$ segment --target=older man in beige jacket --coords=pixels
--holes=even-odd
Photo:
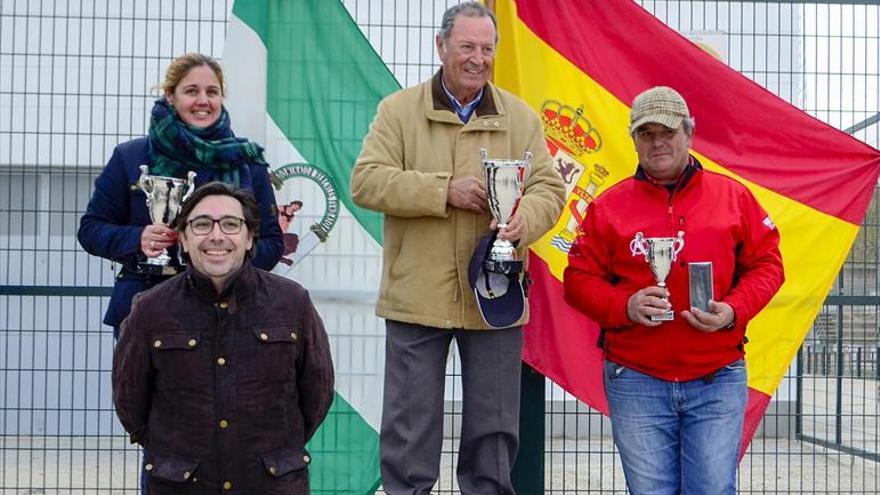
[[[514,494],[509,473],[517,451],[522,327],[529,313],[506,329],[492,329],[482,318],[468,279],[468,263],[477,244],[494,226],[488,209],[479,149],[485,148],[491,157],[520,159],[527,150],[534,154],[523,197],[512,220],[497,235],[517,244],[520,260],[527,258],[527,247],[552,227],[561,211],[564,187],[547,151],[539,118],[523,101],[489,83],[497,38],[494,16],[478,3],[469,2],[448,9],[435,42],[443,66],[431,80],[391,95],[381,103],[352,174],[351,191],[355,204],[384,213],[384,262],[377,314],[387,320],[385,390],[381,435],[383,488],[389,494],[428,494],[438,478],[442,439],[445,366],[450,342],[455,337],[462,361],[463,403],[462,430],[457,471],[461,493]]]

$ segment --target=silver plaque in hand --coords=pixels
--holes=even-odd
[[[713,277],[712,262],[688,262],[690,306],[701,310],[707,312],[709,311],[709,301],[714,299],[713,290]]]

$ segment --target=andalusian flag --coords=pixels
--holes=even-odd
[[[543,119],[547,144],[568,187],[567,207],[555,227],[532,247],[531,272],[536,282],[531,291],[531,321],[526,332],[525,360],[565,389],[598,410],[607,411],[601,376],[601,352],[596,346],[597,326],[564,304],[561,279],[571,241],[589,202],[599,193],[633,173],[638,160],[627,127],[632,98],[649,87],[665,84],[681,92],[696,119],[696,130],[692,150],[706,168],[737,178],[752,191],[779,228],[786,281],[774,299],[749,325],[747,352],[749,395],[744,439],[750,440],[771,398],[816,316],[856,236],[878,178],[880,152],[798,110],[715,59],[629,0],[578,1],[500,0],[496,2],[500,36],[495,72],[495,83],[521,96]]]
[[[348,193],[350,173],[380,99],[400,87],[340,2],[333,0],[296,1],[274,0],[236,0],[229,23],[223,62],[229,90],[227,104],[236,134],[257,140],[266,147],[268,160],[281,180],[296,176],[308,179],[325,189],[326,210],[323,217],[352,215],[370,237],[378,257],[381,239],[381,216],[354,206]],[[364,390],[357,374],[340,368],[339,356],[335,354],[337,393],[330,414],[308,446],[313,460],[310,469],[312,493],[341,494],[373,494],[379,485],[378,431],[381,408],[382,389]],[[327,325],[334,350],[345,346],[363,352],[349,328],[333,328]],[[287,201],[288,186],[285,182],[277,194],[280,207]],[[312,232],[299,238],[299,253],[303,248],[303,241],[316,240]],[[338,194],[334,199],[326,190],[329,183]],[[286,267],[281,263],[276,270],[285,273]]]

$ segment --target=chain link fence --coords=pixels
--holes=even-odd
[[[111,263],[86,255],[75,241],[76,226],[91,194],[93,180],[117,144],[145,134],[156,85],[173,56],[194,50],[221,58],[232,0],[73,0],[0,0],[0,494],[138,493],[139,450],[130,446],[113,413],[109,385],[112,333],[101,321],[114,275]],[[880,220],[876,193],[863,229],[828,300],[775,398],[738,473],[742,493],[880,493],[880,411],[878,392]],[[738,71],[812,115],[877,147],[880,143],[880,7],[873,1],[730,2],[646,0],[639,2],[657,18],[710,49]],[[545,385],[546,411],[545,433],[522,448],[544,448],[544,491],[551,493],[626,493],[620,463],[610,438],[610,422],[549,383]],[[454,0],[343,0],[344,5],[403,87],[429,78],[439,65],[432,42],[440,15]],[[327,267],[334,267],[330,280],[356,277],[380,262],[375,254],[353,260],[344,240],[355,223],[342,219],[330,242],[306,260],[299,278],[308,287],[320,287],[315,298],[329,326],[359,329],[360,373],[381,381],[383,325],[372,316],[372,293],[329,286]],[[460,421],[458,362],[450,357],[443,467],[436,493],[455,493],[456,431]]]

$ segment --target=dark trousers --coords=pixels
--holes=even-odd
[[[443,435],[443,412],[446,362],[451,340],[455,337],[461,361],[463,398],[461,435],[456,476],[463,495],[515,494],[510,479],[510,472],[516,456],[518,444],[522,336],[521,327],[499,330],[448,330],[388,320],[386,324],[386,355],[384,397],[380,440],[382,481],[385,492],[391,495],[414,495],[429,494],[438,477]]]

